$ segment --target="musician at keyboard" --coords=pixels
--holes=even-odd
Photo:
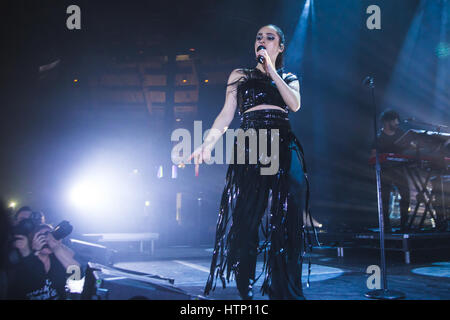
[[[407,231],[408,213],[410,202],[410,191],[408,181],[403,166],[399,165],[381,166],[381,190],[383,210],[384,220],[384,224],[386,232],[392,232],[389,214],[390,194],[394,186],[397,188],[401,198],[400,203],[400,212],[401,216],[400,223],[400,232]],[[382,128],[377,136],[378,144],[378,153],[393,153],[400,154],[404,153],[405,148],[397,145],[395,143],[405,132],[399,127],[400,121],[400,116],[395,110],[386,110],[381,115],[380,119],[382,123]],[[371,152],[373,158],[375,155],[375,141],[373,142]]]

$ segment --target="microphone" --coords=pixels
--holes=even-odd
[[[265,60],[263,56],[257,56],[256,60],[258,60],[256,61],[262,64],[264,64],[264,60]],[[261,45],[257,47],[257,51],[259,51],[263,49],[267,49],[262,45]]]

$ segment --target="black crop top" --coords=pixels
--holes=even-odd
[[[255,69],[242,69],[243,76],[238,80],[237,93],[237,103],[239,115],[241,115],[246,111],[255,106],[265,104],[278,106],[282,108],[287,112],[289,112],[289,108],[284,101],[274,81],[267,75],[262,72],[258,69],[254,68]],[[297,76],[289,72],[283,80],[288,84],[293,81],[298,80]],[[279,69],[278,72],[281,77],[283,77],[282,69]]]

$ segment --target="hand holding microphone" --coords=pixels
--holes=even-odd
[[[264,65],[265,59],[263,56],[259,55],[256,58],[257,62],[258,62],[263,65]],[[257,47],[257,52],[260,52],[258,51],[265,49],[263,50],[267,49],[262,45],[261,45]]]
[[[257,55],[256,59],[258,63],[262,64],[266,72],[270,77],[277,72],[268,53],[263,45],[261,45],[257,47]],[[264,50],[260,56],[258,53],[260,51]]]

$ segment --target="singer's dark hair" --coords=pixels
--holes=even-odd
[[[284,52],[286,51],[285,44],[285,36],[282,30],[277,26],[273,24],[269,24],[265,26],[275,29],[276,32],[279,38],[279,46],[283,45],[284,46],[284,50],[278,54],[275,64],[275,67],[277,70],[283,68],[284,64]]]
[[[398,113],[395,111],[391,109],[387,109],[380,115],[380,119],[383,123],[397,119],[400,121],[400,117]]]

